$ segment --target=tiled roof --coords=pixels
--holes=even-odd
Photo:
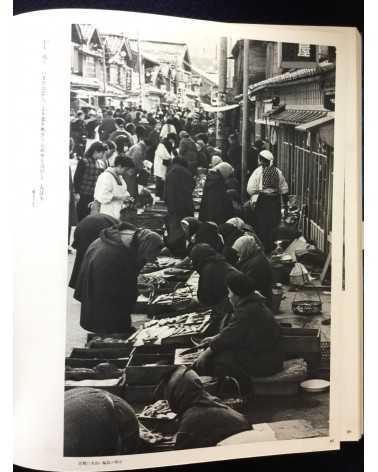
[[[124,36],[116,34],[103,34],[105,35],[101,35],[101,38],[106,41],[106,44],[109,50],[110,55],[113,56],[117,54],[121,49],[124,43],[129,56],[131,59],[131,50],[127,40]]]
[[[324,64],[319,64],[319,66],[315,68],[300,69],[293,72],[289,72],[276,76],[270,78],[256,83],[249,86],[249,94],[254,93],[261,89],[269,87],[286,83],[297,80],[327,73],[335,69],[335,64],[331,63],[322,63]]]
[[[87,24],[80,24],[79,26],[82,34],[85,41],[86,42],[89,40],[94,28],[93,25]]]
[[[327,116],[328,112],[321,110],[310,110],[288,109],[286,110],[282,110],[275,112],[269,114],[270,119],[281,122],[294,125],[298,125],[314,121]]]

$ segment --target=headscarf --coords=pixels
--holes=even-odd
[[[241,218],[237,217],[234,217],[226,221],[226,223],[231,225],[240,230],[244,230],[245,228],[245,223]]]
[[[186,217],[181,220],[181,223],[188,226],[188,228],[189,238],[190,238],[197,232],[199,228],[201,223],[197,218],[191,217]]]
[[[92,388],[75,388],[65,392],[64,417],[64,455],[70,457],[105,456],[136,452],[136,447],[139,440],[139,423],[133,410],[126,401],[108,392]]]
[[[203,243],[199,243],[194,246],[190,253],[190,258],[192,262],[193,269],[199,272],[203,266],[207,263],[211,261],[215,261],[226,260],[223,256],[216,252],[216,250],[212,248],[209,244]]]
[[[220,226],[220,232],[222,235],[224,240],[225,246],[229,247],[230,247],[230,249],[237,239],[244,235],[244,232],[233,225],[229,223],[225,223]]]
[[[179,415],[181,415],[189,408],[194,406],[222,408],[227,409],[228,407],[215,397],[206,392],[199,376],[194,371],[183,366],[181,366],[174,371],[167,383],[165,389],[164,396],[167,400],[170,406],[171,410]]]
[[[136,233],[137,251],[137,257],[140,264],[143,264],[147,262],[153,261],[159,254],[164,245],[162,237],[156,233],[148,229],[141,229]]]
[[[242,236],[236,240],[232,247],[238,252],[239,256],[239,262],[242,262],[252,257],[258,253],[259,249],[257,244],[255,240],[252,236]]]
[[[221,157],[217,155],[214,155],[211,157],[210,168],[214,168],[216,165],[222,163],[223,161]]]
[[[225,162],[221,162],[211,169],[211,171],[218,172],[221,174],[224,179],[228,179],[229,178],[234,174],[234,169],[229,163]]]
[[[195,238],[195,244],[201,243],[205,243],[209,245],[216,251],[221,252],[224,246],[224,242],[222,237],[218,231],[218,225],[214,222],[202,222],[199,227],[196,233]]]

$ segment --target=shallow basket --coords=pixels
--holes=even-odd
[[[302,300],[298,301],[293,301],[292,304],[292,310],[294,314],[299,315],[317,315],[322,313],[322,302],[317,300],[316,301],[312,300]]]

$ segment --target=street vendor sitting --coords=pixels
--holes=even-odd
[[[80,324],[84,329],[99,334],[131,334],[134,330],[131,325],[131,319],[130,315],[134,309],[138,294],[137,285],[137,278],[140,271],[147,262],[153,262],[159,254],[163,246],[162,238],[156,233],[147,229],[130,229],[129,225],[123,226],[122,224],[117,227],[107,228],[102,231],[100,237],[89,246],[85,254],[77,281],[74,298],[81,302],[81,313]]]
[[[221,441],[235,434],[252,429],[247,419],[241,414],[223,403],[217,398],[211,395],[204,389],[200,377],[192,370],[183,366],[178,368],[173,373],[166,383],[164,391],[164,396],[167,400],[172,411],[178,415],[179,423],[175,446],[176,449],[185,449],[216,446]]]
[[[200,356],[193,367],[199,375],[208,375],[223,378],[230,375],[239,381],[242,391],[247,392],[250,387],[250,377],[255,376],[270,376],[282,370],[283,359],[280,347],[280,328],[274,318],[272,313],[265,303],[265,298],[256,292],[252,281],[245,275],[237,271],[231,271],[226,280],[230,301],[234,308],[234,312],[230,321],[217,335],[206,339],[202,342],[207,348]]]
[[[197,294],[198,299],[201,304],[207,307],[213,307],[227,299],[227,288],[226,279],[229,273],[236,270],[226,261],[224,256],[218,253],[208,244],[201,243],[195,245],[190,254],[193,268],[199,273],[199,280]]]

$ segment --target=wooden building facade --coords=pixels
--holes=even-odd
[[[250,86],[250,97],[253,104],[251,108],[254,114],[254,140],[262,139],[268,142],[271,150],[276,158],[276,163],[287,179],[290,194],[296,196],[298,204],[303,210],[303,234],[309,240],[313,241],[320,250],[327,253],[330,247],[332,227],[332,201],[334,144],[333,144],[334,116],[335,68],[333,63],[326,62],[313,69],[302,69],[272,77]]]

